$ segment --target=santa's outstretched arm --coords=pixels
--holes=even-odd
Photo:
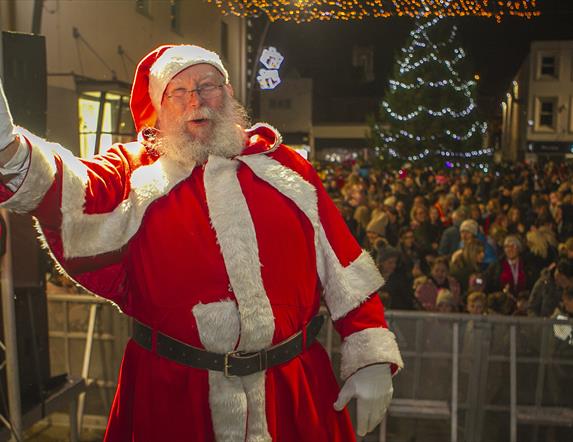
[[[4,91],[1,79],[0,80],[0,175],[4,184],[12,191],[16,191],[23,181],[29,166],[29,151],[27,147],[16,134],[16,130]]]
[[[38,220],[37,227],[44,244],[58,263],[73,279],[86,286],[86,281],[92,279],[90,272],[103,268],[107,269],[106,279],[111,290],[98,290],[98,294],[121,304],[122,293],[112,287],[123,287],[124,274],[120,262],[121,256],[108,253],[101,259],[94,253],[88,253],[81,259],[66,252],[66,245],[82,243],[81,235],[68,234],[79,230],[69,220],[74,217],[74,211],[82,212],[85,208],[102,211],[115,208],[123,199],[128,183],[128,173],[133,167],[119,149],[94,161],[80,160],[60,145],[43,140],[24,129],[14,125],[7,99],[0,80],[0,207],[19,213],[29,213]]]

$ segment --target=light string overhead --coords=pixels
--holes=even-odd
[[[316,21],[347,20],[359,20],[369,18],[384,18],[394,16],[406,16],[418,18],[422,17],[473,16],[492,18],[499,22],[505,17],[512,16],[530,19],[541,14],[536,8],[536,0],[365,0],[361,1],[353,0],[207,0],[213,3],[226,15],[244,16],[256,16],[265,15],[271,22],[280,21],[292,21],[298,23]]]

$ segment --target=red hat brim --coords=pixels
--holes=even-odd
[[[157,114],[149,95],[149,76],[150,70],[155,62],[165,51],[174,45],[162,45],[151,52],[144,57],[137,66],[132,87],[130,101],[130,107],[133,119],[137,132],[141,131],[144,127],[155,127],[157,119]]]

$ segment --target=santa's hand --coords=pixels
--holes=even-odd
[[[12,143],[16,137],[14,124],[4,92],[1,80],[0,78],[0,151],[2,150]]]
[[[335,410],[341,411],[353,397],[357,399],[357,432],[359,436],[364,436],[375,428],[382,420],[391,400],[393,392],[392,378],[389,364],[377,364],[362,368],[352,375],[345,383],[340,392],[337,400],[334,404]]]

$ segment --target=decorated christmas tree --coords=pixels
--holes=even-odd
[[[470,164],[483,164],[491,151],[482,147],[486,124],[478,119],[475,97],[477,84],[466,64],[466,54],[458,41],[457,27],[447,19],[437,17],[429,19],[419,19],[406,44],[397,57],[385,97],[381,103],[379,117],[372,125],[373,140],[377,155],[386,161],[423,163],[449,167]]]

